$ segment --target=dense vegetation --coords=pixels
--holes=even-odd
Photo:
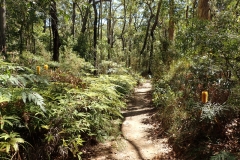
[[[0,0],[0,46],[1,50],[0,87],[0,153],[2,158],[9,159],[80,159],[84,146],[111,137],[117,137],[120,133],[117,128],[121,122],[121,109],[125,107],[124,97],[131,93],[134,86],[140,81],[139,74],[151,77],[154,86],[153,101],[159,111],[157,118],[161,130],[160,135],[169,137],[169,143],[173,146],[173,150],[179,159],[236,159],[240,157],[240,147],[239,93],[240,83],[239,63],[240,59],[239,34],[240,21],[239,12],[240,0],[151,0],[69,0],[28,0],[24,1]],[[201,91],[208,91],[209,98],[207,103],[201,103]]]
[[[130,93],[137,82],[128,71],[119,66],[111,69],[116,69],[119,74],[92,76],[94,75],[83,75],[92,73],[85,71],[91,69],[89,64],[73,55],[68,55],[77,59],[66,59],[65,62],[70,63],[76,63],[72,69],[69,65],[62,63],[54,71],[46,65],[37,66],[40,70],[36,70],[11,63],[1,61],[1,132],[0,136],[1,142],[1,157],[9,158],[36,159],[45,159],[48,157],[51,159],[73,159],[73,157],[81,157],[81,146],[101,141],[111,136],[116,137],[120,134],[119,129],[122,116],[120,112],[125,106],[124,96]],[[44,64],[39,57],[24,54],[19,63],[27,63],[33,60],[32,58],[37,59],[32,65],[39,64]],[[74,69],[79,71],[74,73]]]

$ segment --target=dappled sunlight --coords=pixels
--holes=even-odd
[[[115,143],[114,141],[110,144],[119,144],[115,146],[117,147],[112,147],[111,153],[104,156],[106,157],[104,158],[111,157],[116,160],[131,160],[152,159],[160,155],[168,155],[169,152],[171,152],[171,148],[168,146],[166,138],[155,138],[148,132],[155,128],[152,123],[146,123],[145,119],[149,119],[153,113],[156,113],[156,109],[152,107],[151,100],[151,86],[150,82],[146,82],[136,88],[135,89],[135,93],[131,96],[130,100],[126,109],[122,111],[124,117],[121,129],[122,133],[122,137]],[[99,156],[91,157],[95,160],[101,159],[101,146],[97,152]],[[106,145],[110,143],[107,141]],[[141,91],[141,94],[138,92]]]

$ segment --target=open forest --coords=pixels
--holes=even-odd
[[[128,100],[134,93],[134,89],[150,80],[152,88],[149,99],[154,108],[154,116],[149,117],[148,123],[154,123],[155,129],[147,131],[156,138],[165,138],[172,151],[170,159],[185,160],[236,160],[240,158],[240,0],[0,0],[0,151],[0,160],[79,160],[84,158],[91,147],[110,139],[114,140],[122,135],[121,127],[126,116],[123,112],[127,107]]]

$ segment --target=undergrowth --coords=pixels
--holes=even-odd
[[[118,70],[122,73],[117,72],[106,75],[103,74],[96,77],[92,75],[92,65],[73,55],[67,56],[62,63],[51,63],[36,55],[29,56],[29,53],[24,53],[16,64],[0,61],[1,65],[0,76],[1,86],[0,95],[1,93],[0,106],[0,129],[2,132],[0,135],[0,153],[2,158],[10,159],[80,159],[85,145],[92,145],[110,138],[116,138],[121,134],[119,128],[122,121],[121,110],[126,106],[124,98],[131,93],[138,80],[139,76],[125,72],[121,72],[127,69],[115,69],[122,66],[115,66],[114,70]],[[49,65],[49,67],[44,69],[44,65]],[[34,70],[38,65],[39,71]]]
[[[237,103],[239,98],[238,89],[239,87],[233,77],[230,78],[221,66],[212,66],[211,68],[207,67],[208,62],[203,55],[193,60],[181,59],[178,61],[172,63],[169,68],[168,72],[161,72],[161,75],[156,73],[155,78],[153,81],[154,86],[153,101],[156,106],[159,109],[158,118],[161,130],[160,134],[169,137],[169,142],[172,147],[177,159],[237,159],[240,146],[238,142],[239,138],[239,108]],[[207,103],[201,103],[201,92],[206,90],[209,94],[209,98]]]

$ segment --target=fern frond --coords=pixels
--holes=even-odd
[[[30,91],[30,92],[25,91],[23,92],[22,93],[22,99],[24,103],[26,103],[28,99],[31,103],[32,102],[40,107],[43,112],[46,112],[46,110],[44,106],[45,105],[44,100],[44,98],[39,94],[35,92]]]
[[[221,151],[221,152],[213,156],[211,156],[210,160],[237,160],[237,158],[233,155],[230,153],[225,151]]]
[[[12,115],[12,116],[1,115],[1,111],[0,113],[0,129],[3,130],[4,129],[4,125],[7,124],[11,126],[13,126],[13,122],[15,122],[16,123],[17,121],[18,123],[20,118],[16,116]]]
[[[19,145],[17,144],[26,142],[24,141],[25,140],[21,138],[19,134],[15,132],[10,132],[12,133],[7,134],[9,133],[4,133],[0,134],[0,145],[0,150],[5,150],[6,153],[9,153],[11,148],[12,145],[12,149],[13,148],[15,152],[19,150]],[[1,140],[2,138],[4,141]]]

